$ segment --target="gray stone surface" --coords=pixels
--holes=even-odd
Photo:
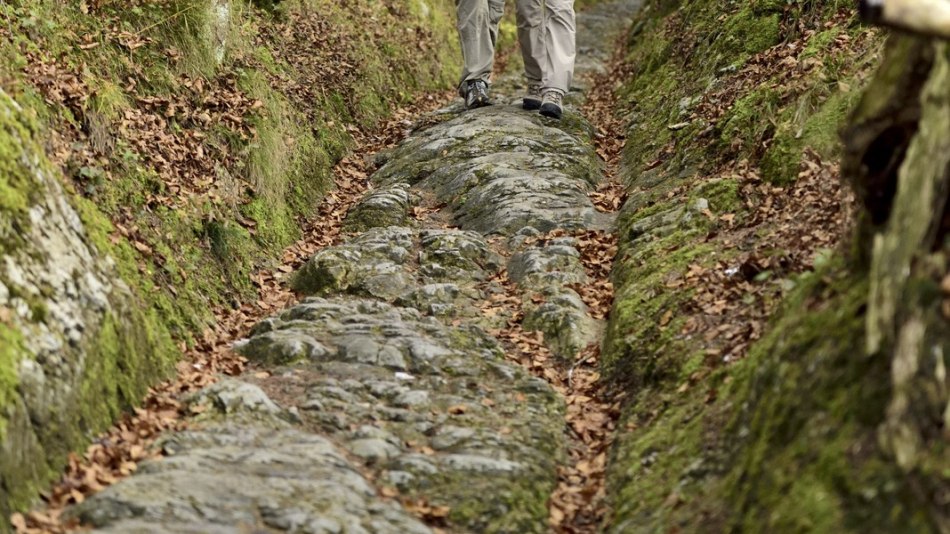
[[[260,387],[238,380],[224,378],[196,394],[190,401],[192,405],[201,405],[212,408],[217,413],[234,417],[240,415],[269,419],[273,416],[278,416],[282,414],[282,409],[270,399]]]
[[[544,286],[552,284],[562,285],[576,283],[583,283],[587,281],[587,276],[583,266],[580,261],[580,253],[573,245],[573,239],[566,239],[558,243],[545,246],[533,246],[513,254],[508,264],[508,270],[509,278],[522,286]]]
[[[373,177],[374,182],[386,186],[409,184],[433,192],[438,201],[450,206],[459,227],[486,233],[511,233],[525,226],[532,226],[544,232],[558,228],[582,228],[593,222],[595,211],[586,193],[600,180],[600,162],[591,146],[589,125],[577,116],[571,115],[561,124],[553,123],[535,114],[520,112],[513,106],[494,106],[465,113],[411,137],[392,154],[389,161]]]
[[[408,226],[409,218],[409,210],[413,202],[412,194],[407,184],[396,184],[376,189],[371,191],[346,214],[345,226],[348,231],[363,231],[376,227],[399,226]]]
[[[574,290],[551,284],[541,294],[544,301],[539,304],[529,304],[525,306],[524,328],[530,331],[542,331],[545,336],[545,343],[555,355],[565,360],[572,361],[576,355],[597,338],[598,329],[596,321],[590,318],[586,305]]]
[[[480,286],[503,267],[505,261],[478,233],[456,230],[387,227],[372,229],[339,246],[329,247],[315,254],[295,276],[295,288],[303,293],[317,295],[343,294],[372,297],[419,310],[428,315],[447,318],[465,318],[487,324],[478,307],[484,296]],[[299,338],[275,339],[266,336],[253,338],[250,343],[280,343],[285,346],[281,351],[266,353],[271,363],[284,363],[313,356],[321,347]],[[278,338],[284,334],[276,332],[270,335]]]
[[[395,501],[379,499],[375,488],[330,440],[310,433],[286,427],[277,418],[268,425],[235,425],[229,421],[212,423],[200,429],[175,435],[176,455],[142,465],[136,475],[108,489],[68,512],[104,532],[124,533],[147,532],[161,533],[268,532],[279,531],[317,533],[429,533],[430,529],[411,516]]]
[[[394,501],[381,500],[352,463],[397,486],[405,497],[450,507],[452,523],[471,531],[544,532],[546,495],[554,488],[557,464],[563,457],[563,403],[547,384],[505,360],[497,342],[477,326],[450,326],[417,310],[345,295],[331,298],[311,298],[258,325],[239,349],[253,362],[287,362],[279,372],[256,383],[225,379],[195,395],[190,402],[207,405],[194,430],[171,436],[161,445],[174,456],[142,466],[140,473],[72,510],[84,521],[113,532],[131,531],[143,524],[163,524],[152,532],[223,531],[230,529],[290,530],[296,532],[335,532],[321,522],[330,521],[344,532],[424,532]],[[299,358],[301,347],[322,347],[305,358]]]

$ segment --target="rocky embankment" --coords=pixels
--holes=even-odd
[[[0,88],[0,146],[18,157],[4,158],[0,180],[0,348],[0,492],[0,512],[5,518],[16,508],[32,501],[51,475],[59,471],[61,458],[84,439],[86,429],[106,427],[129,404],[138,401],[146,392],[147,377],[163,373],[171,366],[170,339],[150,327],[152,316],[117,275],[116,262],[93,247],[88,232],[43,151],[37,127],[29,113]]]
[[[588,195],[603,178],[601,161],[593,149],[591,126],[573,109],[560,123],[520,110],[516,78],[510,77],[495,85],[497,106],[464,113],[455,105],[431,115],[400,147],[379,156],[372,188],[349,213],[345,225],[354,232],[338,245],[319,250],[293,278],[293,286],[305,299],[259,324],[235,348],[252,362],[252,371],[240,378],[222,380],[189,399],[196,417],[188,430],[160,440],[166,458],[141,465],[137,473],[68,512],[103,532],[233,532],[238,528],[301,532],[428,532],[433,528],[474,532],[548,532],[550,496],[558,483],[558,468],[568,461],[569,434],[565,428],[565,401],[557,388],[516,362],[498,335],[512,316],[486,303],[514,296],[526,330],[538,331],[556,360],[568,363],[599,336],[600,326],[572,285],[587,281],[574,231],[610,228],[611,217],[596,211]],[[607,28],[620,29],[635,3],[621,0],[582,14],[580,24],[600,26],[596,39],[582,42],[582,78],[597,74],[613,45]],[[560,229],[562,237],[537,240]]]

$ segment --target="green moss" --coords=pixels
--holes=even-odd
[[[4,442],[7,421],[4,413],[14,400],[16,393],[16,388],[19,382],[17,371],[19,362],[24,355],[22,343],[22,336],[19,331],[0,322],[0,442]]]
[[[791,3],[790,0],[753,0],[751,3],[752,12],[756,15],[766,15],[776,13],[781,13]]]
[[[704,370],[706,357],[704,352],[698,350],[690,356],[684,359],[684,362],[680,370],[679,378],[677,378],[680,382],[684,382],[690,379],[694,373]]]
[[[839,132],[861,93],[837,91],[818,105],[811,104],[807,95],[799,101],[799,106],[794,115],[781,125],[769,148],[762,158],[761,167],[764,178],[774,183],[781,184],[791,183],[797,178],[803,152],[808,147],[823,157],[832,158],[840,155],[840,139]]]
[[[766,136],[773,132],[780,110],[781,96],[778,90],[770,87],[763,87],[752,91],[738,99],[720,122],[722,124],[720,138],[723,144],[731,152],[737,151],[747,157],[753,154],[760,147]]]
[[[19,105],[0,89],[0,253],[10,251],[30,225],[25,213],[38,191],[32,174],[34,162],[30,161],[28,154],[36,153],[39,149],[34,140],[36,127]]]
[[[668,198],[665,192],[685,183],[685,179],[661,183],[649,192],[642,193],[639,202],[647,204],[629,214],[622,214],[618,222],[621,246],[612,274],[615,291],[615,298],[603,345],[603,363],[605,376],[620,383],[643,385],[664,381],[679,376],[682,367],[696,352],[684,342],[680,334],[685,318],[680,311],[692,295],[691,291],[671,291],[666,284],[684,275],[691,264],[706,265],[726,259],[722,252],[702,241],[712,224],[705,218],[689,212],[687,206],[692,206],[700,197],[709,201],[709,209],[718,214],[739,212],[741,208],[737,180],[729,179],[701,182],[684,198],[679,196]]]
[[[842,6],[837,2],[823,4],[764,0],[731,6],[702,1],[684,4],[663,0],[650,0],[633,28],[628,59],[632,74],[620,92],[621,98],[631,104],[631,123],[624,158],[628,174],[649,165],[651,175],[676,176],[691,167],[745,158],[754,166],[764,159],[765,172],[781,184],[796,178],[802,149],[815,145],[822,156],[833,156],[826,148],[835,144],[837,131],[847,113],[837,93],[852,98],[852,88],[864,82],[860,73],[873,58],[873,47],[861,46],[859,57],[830,45],[844,30],[837,26],[826,28],[823,23]],[[816,29],[806,38],[797,59],[817,66],[806,70],[804,82],[791,84],[777,72],[748,85],[736,84],[738,92],[722,95],[718,91],[733,84],[741,66],[748,58],[786,40],[800,39],[799,25]],[[707,95],[728,106],[726,113],[711,124],[695,118],[693,107]],[[870,41],[866,34],[851,34],[852,41]],[[669,124],[688,123],[686,127],[671,131]],[[719,143],[709,144],[709,126]]]
[[[837,91],[830,96],[818,109],[815,113],[811,114],[804,126],[803,137],[806,145],[826,157],[832,157],[839,156],[840,138],[840,131],[853,108],[860,95],[859,91]]]
[[[254,186],[254,199],[241,208],[242,215],[256,222],[255,239],[266,251],[274,252],[291,243],[300,235],[296,217],[313,212],[315,199],[319,199],[332,185],[331,166],[341,157],[349,143],[349,139],[339,130],[318,127],[313,130],[305,126],[307,120],[287,99],[271,90],[267,79],[259,74],[245,73],[240,82],[241,86],[253,96],[263,101],[264,105],[261,113],[252,120],[257,134],[247,148],[246,176]]]
[[[5,213],[22,216],[29,204],[29,189],[24,187],[22,182],[23,178],[14,174],[6,169],[0,169],[0,209]],[[5,157],[2,153],[0,158]]]
[[[750,7],[745,7],[725,21],[722,34],[717,38],[713,49],[721,54],[728,64],[733,64],[747,56],[763,51],[779,43],[781,39],[780,15],[775,13],[765,14],[758,14]]]
[[[673,49],[673,43],[665,36],[661,35],[656,38],[645,42],[642,48],[639,52],[642,58],[638,63],[637,68],[637,76],[647,81],[650,78],[642,78],[649,75],[664,65],[669,61],[671,53]]]
[[[241,210],[245,217],[252,219],[256,224],[257,239],[270,248],[278,248],[291,243],[300,235],[300,231],[291,213],[284,205],[274,204],[262,198],[258,198],[243,206]]]
[[[35,140],[36,126],[19,105],[0,88],[0,255],[12,253],[22,245],[22,236],[29,228],[27,211],[39,189],[34,176],[38,164],[33,158],[41,150]],[[0,443],[4,442],[10,407],[15,400],[18,381],[18,365],[24,354],[21,333],[0,320]],[[46,306],[34,305],[34,315],[42,316]],[[17,288],[4,285],[12,294]]]
[[[107,254],[116,260],[116,266],[122,279],[143,298],[147,298],[151,308],[157,315],[156,321],[163,324],[164,328],[183,339],[188,339],[192,332],[199,331],[207,326],[212,319],[208,298],[220,292],[220,288],[203,287],[195,291],[195,285],[202,286],[202,271],[207,272],[209,265],[201,263],[206,257],[199,253],[196,258],[192,247],[186,242],[171,248],[164,248],[163,256],[173,263],[194,260],[188,263],[189,269],[181,269],[191,285],[183,285],[178,295],[172,293],[164,283],[168,282],[165,272],[154,264],[152,260],[147,261],[125,240],[112,238],[116,233],[112,224],[93,202],[77,196],[74,202],[91,243],[100,253]],[[170,224],[166,229],[166,234],[174,236],[179,229]]]
[[[0,516],[6,518],[14,511],[24,509],[34,502],[36,497],[60,471],[52,469],[43,461],[24,461],[23,458],[44,458],[45,454],[32,431],[30,418],[26,408],[18,397],[14,397],[13,402],[5,406],[0,417],[8,429],[6,439],[0,441],[0,488],[3,492],[4,499],[0,501]],[[7,528],[7,522],[0,522],[0,530]]]
[[[120,413],[138,404],[144,396],[150,384],[157,379],[167,376],[179,354],[165,328],[154,311],[135,306],[130,306],[111,313],[104,318],[94,343],[87,353],[87,364],[77,406],[80,410],[78,426],[79,439],[87,438],[108,427]],[[64,444],[60,453],[65,454],[77,444],[75,440]]]
[[[0,445],[16,462],[0,462],[0,475],[5,497],[0,502],[0,511],[6,513],[26,507],[36,496],[37,489],[45,486],[57,474],[69,451],[83,446],[92,435],[108,426],[121,409],[127,409],[143,397],[149,385],[171,368],[178,353],[166,329],[156,314],[145,306],[135,305],[121,310],[121,322],[113,316],[106,317],[98,332],[88,334],[86,346],[77,348],[86,356],[79,378],[83,384],[78,389],[62,391],[49,402],[61,402],[62,406],[30,406],[40,414],[38,421],[28,416],[22,398],[40,398],[39,393],[25,394],[18,376],[21,360],[28,355],[22,331],[8,324],[0,323]],[[17,220],[40,193],[53,194],[45,182],[37,183],[38,172],[45,172],[53,180],[55,176],[35,139],[40,133],[29,122],[5,93],[0,93],[0,115],[4,120],[0,134],[9,153],[0,154],[0,162],[8,178],[18,177],[6,183],[21,190],[21,207],[3,206],[7,220]],[[102,253],[114,250],[107,233],[112,228],[98,213],[87,201],[77,200],[85,209],[88,235]],[[47,289],[41,287],[38,294],[26,294],[14,284],[5,284],[11,297],[23,300],[30,309],[33,324],[47,321]],[[120,307],[126,306],[126,294],[115,294],[111,304]],[[5,245],[0,251],[8,255],[26,242],[10,247],[11,240],[4,240]],[[70,348],[63,351],[66,359],[72,356]],[[128,271],[136,272],[134,264],[126,266]]]
[[[814,58],[816,57],[820,59],[826,54],[829,47],[833,44],[835,40],[842,32],[841,28],[835,26],[826,30],[817,33],[810,39],[799,57],[802,59]]]
[[[793,182],[797,176],[799,170],[803,147],[799,140],[785,135],[776,138],[763,158],[761,165],[764,177],[775,184],[787,184]]]
[[[705,1],[685,3],[653,1],[630,48],[634,76],[622,92],[634,111],[625,154],[626,182],[637,188],[620,219],[620,252],[612,278],[617,291],[603,350],[604,375],[631,387],[623,423],[609,477],[613,510],[611,532],[654,532],[674,527],[684,532],[847,532],[932,531],[911,486],[913,475],[901,473],[880,446],[877,433],[890,398],[889,359],[860,357],[865,336],[866,273],[848,271],[838,252],[815,263],[818,272],[795,278],[796,287],[744,360],[723,367],[707,360],[701,336],[683,334],[679,316],[691,292],[671,284],[692,264],[707,265],[723,258],[705,240],[712,223],[694,220],[668,224],[664,216],[706,197],[714,214],[734,212],[741,221],[745,210],[735,179],[703,181],[696,176],[722,175],[722,165],[743,158],[767,179],[782,184],[795,180],[806,148],[829,161],[840,155],[839,132],[855,102],[875,39],[849,32],[850,38],[866,40],[844,53],[832,44],[847,28],[824,25],[839,3],[759,1],[731,8]],[[752,55],[787,39],[799,39],[802,26],[813,29],[796,59],[810,67],[790,86],[782,76],[770,74],[747,85],[722,66],[742,64]],[[669,131],[668,124],[695,120],[692,107],[705,96],[729,99],[720,88],[739,88],[725,114],[712,123]],[[921,288],[915,299],[933,299],[931,286]],[[712,145],[700,132],[717,136]]]
[[[57,478],[69,452],[85,447],[91,438],[108,427],[121,412],[137,404],[144,396],[150,384],[168,374],[179,354],[155,314],[136,305],[108,314],[85,350],[86,358],[79,387],[58,400],[64,404],[41,424],[34,423],[26,413],[26,408],[13,389],[7,389],[8,373],[16,373],[16,362],[23,354],[18,348],[22,342],[18,332],[0,324],[0,340],[3,344],[0,354],[0,380],[0,394],[13,394],[3,399],[0,427],[11,424],[10,435],[5,436],[0,431],[0,444],[18,461],[11,463],[0,460],[0,484],[4,489],[6,498],[0,501],[0,511],[7,513],[25,508],[33,503],[39,491]],[[9,354],[14,361],[6,360]]]
[[[461,490],[470,497],[455,496],[455,500],[463,505],[451,508],[448,517],[450,524],[463,526],[474,531],[488,533],[503,533],[507,532],[536,533],[546,532],[546,526],[548,514],[547,501],[554,488],[553,480],[503,480],[500,475],[492,481],[491,498],[487,498],[486,488],[478,489],[466,486],[467,482],[461,477],[446,483],[451,490]]]
[[[679,95],[684,93],[676,73],[680,67],[670,61],[648,76],[636,76],[624,90],[624,99],[636,102],[635,111],[636,119],[628,134],[628,140],[624,154],[624,168],[632,170],[638,169],[652,160],[654,155],[671,143],[674,134],[668,129],[668,125],[679,121],[677,105]],[[631,177],[625,177],[627,183],[633,182]]]
[[[726,395],[740,401],[743,408],[729,429],[750,436],[736,455],[742,465],[727,477],[727,497],[741,505],[742,514],[733,520],[736,526],[797,531],[815,530],[855,532],[905,530],[925,531],[919,519],[909,515],[903,503],[909,493],[894,465],[882,461],[874,430],[884,416],[889,398],[889,365],[886,358],[855,358],[855,348],[862,346],[867,285],[857,277],[823,274],[806,277],[788,303],[782,318],[767,337],[757,344],[734,374],[735,384]],[[790,502],[790,496],[812,496],[806,501]]]
[[[694,190],[690,194],[690,204],[694,203],[697,199],[702,198],[706,199],[709,203],[709,208],[715,215],[740,212],[744,207],[743,202],[740,196],[740,182],[736,179],[718,179],[703,182]]]
[[[677,376],[681,365],[690,357],[690,351],[685,348],[679,335],[685,319],[678,311],[691,296],[691,292],[669,292],[665,286],[668,281],[684,274],[691,263],[711,261],[715,258],[714,249],[708,246],[690,246],[691,242],[704,232],[695,227],[675,231],[663,237],[636,241],[622,248],[612,275],[616,289],[615,302],[605,336],[602,361],[605,374],[612,380],[628,384],[652,383]],[[667,322],[662,324],[665,315]]]
[[[205,227],[212,253],[220,263],[227,277],[231,287],[249,290],[249,282],[254,266],[247,261],[253,257],[256,247],[251,234],[245,229],[232,222],[226,221],[209,221]]]
[[[682,500],[689,499],[702,478],[703,423],[695,405],[701,405],[700,392],[691,391],[674,397],[649,389],[640,397],[646,401],[628,413],[653,413],[655,420],[629,415],[621,423],[628,427],[634,426],[638,430],[618,446],[614,462],[624,468],[612,470],[608,479],[608,493],[614,506],[611,524],[616,532],[651,532],[651,526],[675,524],[671,516]]]
[[[118,119],[120,113],[131,105],[123,89],[113,81],[99,78],[94,78],[88,81],[92,94],[89,104],[89,110],[102,116],[108,121],[112,121]]]
[[[764,339],[754,345],[746,359],[718,371],[698,385],[676,394],[669,388],[639,391],[627,412],[627,422],[639,428],[621,438],[616,463],[621,466],[611,474],[610,483],[615,492],[614,526],[647,531],[662,525],[677,524],[686,531],[795,532],[844,532],[929,531],[925,516],[912,511],[912,493],[905,478],[878,448],[875,429],[885,415],[889,394],[889,364],[885,358],[855,358],[855,348],[863,343],[867,283],[844,273],[840,258],[820,273],[803,275]],[[716,403],[707,406],[706,391],[718,391]]]
[[[279,63],[268,48],[263,46],[258,46],[253,49],[252,53],[255,59],[263,66],[267,73],[272,75],[276,75],[284,71],[285,67]]]
[[[116,172],[110,173],[99,167],[81,167],[77,172],[79,180],[85,183],[86,190],[96,199],[101,209],[107,213],[116,213],[129,206],[141,206],[145,204],[149,194],[159,194],[163,192],[164,185],[157,172],[144,166],[138,153],[121,142],[116,148],[116,154],[119,159]]]

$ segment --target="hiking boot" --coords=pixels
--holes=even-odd
[[[563,113],[562,106],[563,95],[559,91],[553,90],[547,90],[543,92],[541,105],[540,108],[540,114],[544,116],[556,119],[560,119]]]
[[[542,105],[542,96],[540,83],[530,83],[527,89],[527,93],[523,98],[523,109],[533,111],[540,109]]]
[[[472,109],[492,105],[488,95],[488,86],[486,82],[482,80],[473,80],[467,82],[464,91],[465,105],[466,109]]]

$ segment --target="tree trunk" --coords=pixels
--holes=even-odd
[[[855,248],[860,263],[869,270],[870,292],[866,317],[866,353],[855,357],[891,359],[892,394],[886,416],[878,431],[880,445],[912,480],[912,487],[932,508],[932,514],[941,531],[950,531],[950,484],[946,472],[950,461],[950,386],[946,370],[950,360],[950,278],[948,274],[947,199],[950,188],[950,45],[919,37],[892,36],[883,64],[855,112],[845,136],[847,150],[843,166],[844,175],[851,180],[865,208],[859,219]]]

